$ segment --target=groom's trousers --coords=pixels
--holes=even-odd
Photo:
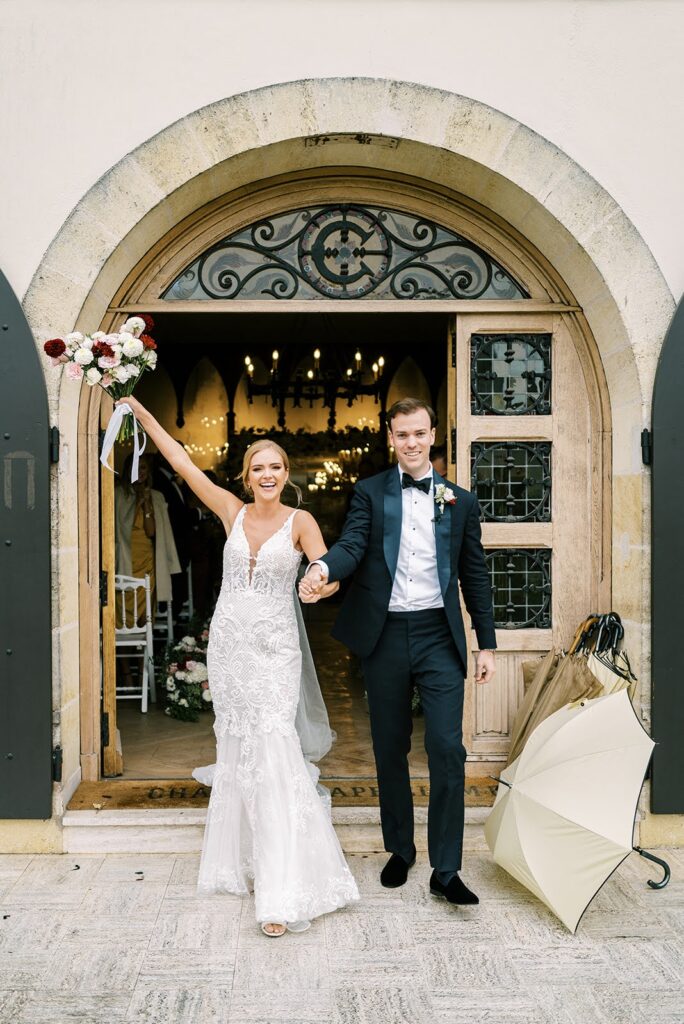
[[[464,819],[465,749],[462,742],[464,667],[456,648],[443,608],[422,611],[389,613],[377,646],[362,663],[368,697],[373,745],[377,771],[383,837],[386,850],[411,860],[414,841],[414,814],[408,763],[413,722],[411,710],[412,682],[416,682],[421,698],[425,723],[425,745],[429,764],[430,792],[428,816],[428,847],[431,867],[441,872],[459,871],[461,867]]]

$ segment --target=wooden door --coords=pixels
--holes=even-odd
[[[521,663],[556,647],[567,646],[579,622],[597,608],[600,558],[595,557],[597,448],[592,432],[591,409],[581,365],[569,327],[561,313],[463,314],[453,318],[450,326],[449,367],[451,461],[458,485],[476,492],[482,511],[482,536],[492,580],[498,650],[496,676],[490,685],[467,688],[463,735],[475,775],[507,758],[512,721],[523,693]],[[471,632],[471,650],[478,650],[475,635]]]
[[[116,618],[114,580],[116,568],[115,564],[114,501],[114,475],[108,468],[100,467],[101,533],[101,626],[102,648],[102,774],[106,777],[121,775],[123,771],[123,761],[117,726],[115,635]],[[105,428],[111,416],[113,407],[111,399],[107,396],[102,398],[101,413],[101,428]]]

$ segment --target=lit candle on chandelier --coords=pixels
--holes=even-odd
[[[380,356],[378,360],[379,373],[382,375],[385,363],[384,357]]]
[[[379,364],[375,361],[372,365],[372,369],[373,373],[374,381],[377,381],[378,377],[379,368]]]
[[[247,355],[244,361],[247,373],[250,378],[253,378],[254,366],[249,355]]]
[[[316,348],[313,353],[314,361],[314,370],[316,375],[320,369],[320,362],[321,352],[319,348]]]
[[[277,373],[278,367],[279,352],[275,349],[272,353],[272,368],[271,372],[274,374]]]
[[[355,354],[356,370],[359,374],[361,370],[361,362],[362,358],[361,354],[358,349]]]

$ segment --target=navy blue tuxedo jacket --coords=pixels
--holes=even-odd
[[[328,566],[330,583],[353,575],[353,579],[331,633],[360,657],[368,657],[377,644],[387,616],[400,545],[402,516],[402,492],[399,470],[395,467],[356,484],[347,518],[340,538],[321,560]],[[455,493],[456,503],[444,505],[444,513],[435,524],[437,568],[448,622],[465,670],[467,666],[467,648],[459,598],[459,584],[481,648],[493,650],[496,646],[490,578],[482,546],[478,503],[474,495],[434,473],[434,485],[444,483]],[[439,518],[439,507],[435,503],[435,515]]]

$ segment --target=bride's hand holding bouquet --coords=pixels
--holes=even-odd
[[[152,318],[146,315],[130,317],[117,333],[95,332],[89,335],[78,332],[69,333],[63,338],[53,338],[45,343],[44,350],[54,366],[66,364],[65,374],[69,379],[79,382],[83,380],[90,386],[99,386],[115,400],[130,397],[138,381],[144,372],[154,370],[157,362],[157,346],[150,333],[154,325]],[[133,436],[135,426],[130,417],[124,417],[118,435],[118,440],[127,440]]]

